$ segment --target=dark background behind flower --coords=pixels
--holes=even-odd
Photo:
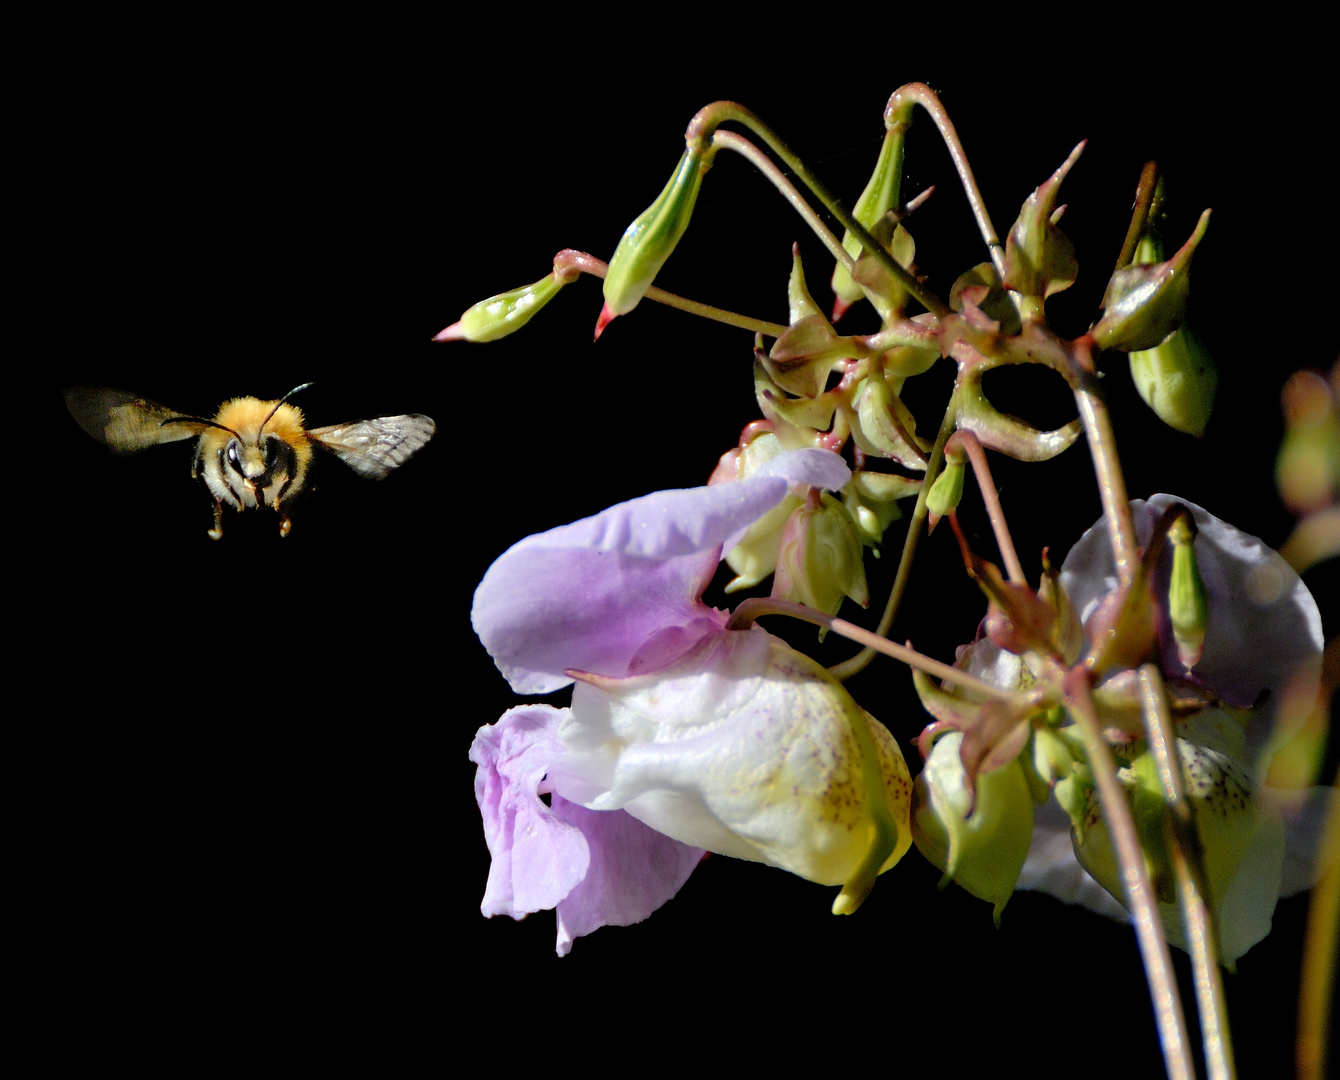
[[[1311,210],[1331,194],[1304,141],[1320,115],[1302,82],[1295,112],[1274,111],[1227,79],[1069,74],[1019,103],[964,62],[889,62],[879,76],[782,75],[747,60],[711,62],[695,77],[606,74],[577,52],[512,48],[490,56],[488,75],[463,69],[473,46],[414,27],[236,25],[175,34],[173,49],[135,47],[142,29],[119,23],[55,54],[32,108],[31,200],[45,241],[28,259],[18,314],[36,323],[44,498],[21,518],[19,584],[34,559],[44,598],[27,619],[43,646],[17,672],[39,686],[20,835],[37,957],[26,993],[36,1016],[92,1030],[109,1057],[161,1054],[166,1040],[202,1056],[272,1035],[294,1062],[332,1051],[382,1067],[451,1054],[502,1010],[520,1019],[530,997],[626,1022],[565,1031],[582,1042],[682,1032],[695,1045],[724,1028],[754,1056],[810,1040],[875,1060],[924,1053],[962,1073],[1009,1056],[1120,1058],[1129,1076],[1159,1067],[1147,992],[1130,930],[1041,896],[1017,894],[994,931],[988,906],[950,887],[914,851],[852,919],[829,916],[832,892],[777,871],[715,856],[645,925],[602,930],[556,960],[552,915],[485,922],[477,912],[488,865],[465,756],[473,732],[516,702],[468,628],[470,593],[491,561],[517,539],[657,488],[698,485],[753,416],[749,335],[644,304],[591,345],[600,288],[578,283],[518,337],[490,346],[433,346],[427,339],[477,298],[540,278],[565,245],[604,257],[669,176],[693,112],[723,96],[754,106],[833,187],[855,199],[878,149],[883,101],[900,82],[921,77],[943,93],[1002,234],[1024,198],[1084,136],[1091,144],[1063,190],[1081,278],[1048,308],[1062,332],[1087,326],[1118,252],[1140,164],[1156,155],[1173,185],[1170,241],[1180,243],[1205,205],[1216,213],[1195,265],[1192,318],[1221,365],[1221,400],[1203,443],[1164,429],[1134,396],[1121,364],[1107,378],[1132,495],[1171,490],[1277,545],[1290,527],[1271,486],[1280,385],[1294,367],[1330,365],[1337,340],[1327,319],[1301,316],[1331,258]],[[419,460],[377,485],[327,461],[282,543],[272,514],[227,515],[222,543],[208,541],[209,496],[189,480],[186,444],[115,460],[73,426],[59,389],[83,381],[137,390],[186,412],[208,415],[229,395],[275,396],[314,379],[298,400],[313,425],[406,410],[434,415],[439,436]],[[783,319],[790,241],[800,239],[815,293],[826,306],[828,267],[808,232],[744,161],[724,154],[706,183],[691,230],[657,284],[765,318]],[[1273,1076],[1289,1056],[1303,903],[1290,900],[1228,985],[1243,1073]],[[996,473],[1025,566],[1048,544],[1056,561],[1100,512],[1082,445],[1050,465]],[[924,114],[914,128],[906,192],[938,188],[910,225],[937,290],[984,256],[946,154]],[[931,538],[896,633],[947,659],[984,611],[945,532]],[[905,670],[887,661],[852,687],[906,748],[924,721]],[[1058,379],[1008,371],[990,389],[1002,406],[1050,426],[1072,415]],[[933,429],[948,374],[929,375],[921,428]],[[963,518],[990,555],[984,518],[970,493]],[[1313,584],[1335,634],[1334,573]]]

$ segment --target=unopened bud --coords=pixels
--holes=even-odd
[[[1133,351],[1129,356],[1132,379],[1142,398],[1164,422],[1175,429],[1198,437],[1203,434],[1211,413],[1217,386],[1217,367],[1204,344],[1188,325],[1183,324],[1153,349]]]
[[[960,757],[962,732],[945,733],[935,744],[923,770],[914,784],[912,825],[914,842],[928,860],[944,871],[943,885],[951,879],[975,896],[993,903],[995,921],[999,924],[1001,912],[1013,892],[1029,850],[1033,828],[1033,799],[1022,768],[1017,758],[996,771],[977,775],[974,801]]]
[[[604,287],[605,307],[602,317],[602,326],[615,316],[628,313],[636,307],[683,235],[689,222],[703,175],[711,165],[710,154],[690,146],[685,151],[674,174],[654,203],[626,229],[610,261]]]
[[[474,305],[464,313],[458,323],[444,330],[433,339],[437,341],[458,340],[462,339],[473,342],[488,342],[504,337],[520,329],[542,308],[550,301],[567,282],[559,280],[555,273],[551,273],[532,285],[493,296]]]
[[[1196,665],[1202,655],[1209,614],[1207,591],[1198,570],[1194,542],[1197,530],[1190,513],[1186,512],[1174,520],[1167,534],[1173,550],[1172,569],[1168,597],[1170,618],[1180,660],[1188,671]]]

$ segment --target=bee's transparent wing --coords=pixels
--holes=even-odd
[[[85,432],[115,452],[123,454],[133,453],[155,445],[195,438],[207,426],[193,418],[186,418],[158,403],[127,392],[102,387],[76,386],[66,390],[64,396],[68,410]],[[163,426],[168,419],[180,421]]]
[[[436,429],[435,421],[418,413],[371,419],[314,429],[308,433],[312,438],[333,452],[353,470],[363,476],[375,479],[383,478],[393,469],[403,464],[430,440]]]

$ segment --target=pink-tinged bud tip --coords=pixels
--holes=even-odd
[[[465,334],[461,323],[459,321],[445,328],[431,339],[435,342],[444,342],[465,339]]]
[[[851,304],[839,296],[835,298],[832,311],[831,322],[835,324],[840,320],[847,310],[851,307]]]
[[[603,307],[597,322],[594,333],[594,340],[598,340],[606,327],[618,315],[610,307],[607,302]]]

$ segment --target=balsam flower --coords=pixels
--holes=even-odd
[[[1158,652],[1168,684],[1188,683],[1233,708],[1206,707],[1177,723],[1176,736],[1205,853],[1211,905],[1219,930],[1221,961],[1231,964],[1267,933],[1277,898],[1310,888],[1318,871],[1315,855],[1320,826],[1333,792],[1317,787],[1290,797],[1265,787],[1261,779],[1276,741],[1287,735],[1278,711],[1286,682],[1293,693],[1315,691],[1320,677],[1322,637],[1316,602],[1296,574],[1267,546],[1184,500],[1196,523],[1195,553],[1208,604],[1203,650],[1189,672],[1183,663],[1167,612],[1170,552],[1155,573],[1153,596],[1160,598]],[[1121,895],[1120,880],[1095,800],[1085,791],[1069,818],[1050,803],[1038,811],[1032,847],[1018,884],[1113,914],[1125,913],[1113,900]],[[1062,584],[1085,621],[1118,587],[1105,520],[1098,522],[1072,549],[1062,567]],[[1130,504],[1139,540],[1147,545],[1160,514],[1179,499],[1160,495]],[[1120,759],[1119,777],[1136,800],[1142,787],[1142,744],[1136,742]],[[1158,905],[1172,942],[1183,945],[1180,908],[1170,894]]]
[[[895,863],[911,842],[907,819],[911,782],[896,743],[820,666],[761,630],[727,631],[726,616],[700,600],[722,551],[796,487],[839,488],[849,479],[849,469],[831,451],[801,450],[780,455],[745,481],[647,496],[518,543],[494,564],[477,590],[471,620],[510,685],[520,692],[547,692],[579,678],[571,709],[515,709],[478,733],[471,755],[479,766],[476,787],[494,863],[483,911],[517,917],[548,906],[559,909],[559,953],[567,952],[573,937],[602,925],[639,921],[675,893],[706,849],[779,866],[821,883],[846,883],[835,910],[855,909],[879,872]]]

